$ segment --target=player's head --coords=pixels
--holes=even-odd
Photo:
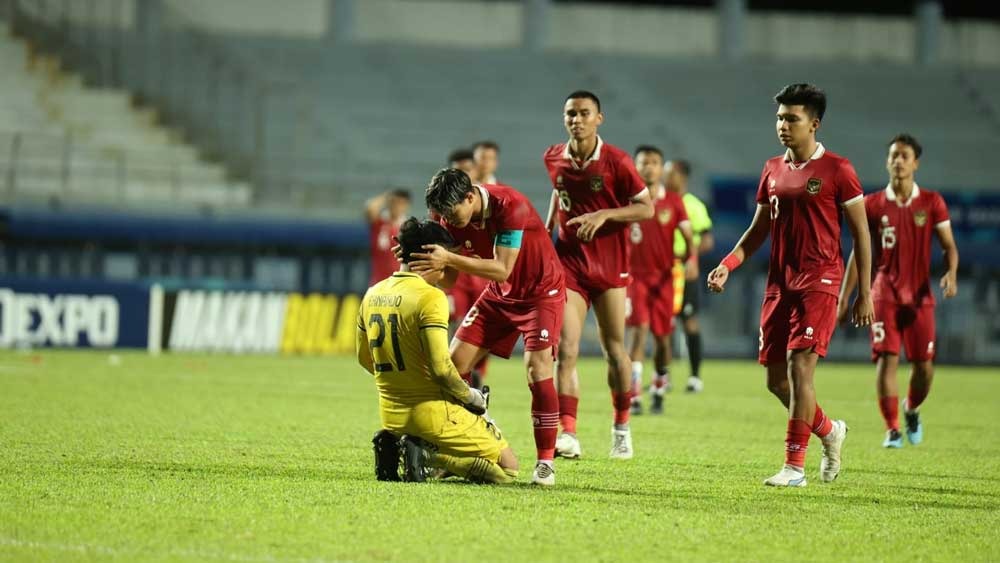
[[[450,168],[461,170],[472,177],[476,175],[476,164],[473,151],[466,148],[460,148],[450,152],[447,163]]]
[[[664,182],[667,188],[672,191],[677,191],[686,190],[691,170],[690,162],[681,158],[667,162],[664,169],[665,171]]]
[[[448,223],[456,227],[462,228],[468,225],[476,211],[477,198],[474,187],[468,174],[456,168],[446,168],[438,171],[432,178],[425,193],[426,206],[431,211],[441,216]]]
[[[662,151],[657,147],[650,145],[639,145],[634,152],[635,166],[640,175],[647,186],[655,186],[660,183],[662,177],[663,171],[664,160]]]
[[[389,192],[387,200],[387,205],[390,215],[394,220],[404,216],[409,212],[411,201],[411,195],[409,191],[404,189],[394,189]]]
[[[494,175],[498,167],[498,161],[500,149],[498,144],[493,141],[488,140],[477,142],[473,147],[473,154],[479,177],[482,182]]]
[[[445,228],[435,221],[421,221],[414,217],[410,217],[402,225],[396,238],[400,246],[403,264],[408,264],[411,260],[411,252],[424,252],[423,245],[437,244],[449,249],[455,246],[454,238]]]
[[[915,137],[907,133],[899,133],[888,142],[887,168],[891,179],[912,179],[919,166],[919,160],[922,154],[922,147]]]
[[[579,90],[572,93],[566,98],[564,106],[564,125],[571,138],[578,141],[591,138],[597,134],[597,129],[603,122],[603,115],[599,98],[590,91]]]
[[[824,116],[827,102],[825,93],[815,85],[803,83],[786,85],[780,92],[774,96],[774,100],[778,105],[776,127],[780,142],[785,146],[791,148],[801,146],[814,138]]]

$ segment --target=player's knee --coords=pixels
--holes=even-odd
[[[932,360],[926,360],[913,363],[913,372],[914,376],[919,377],[925,380],[929,380],[933,378],[934,371]]]
[[[387,430],[383,429],[375,434],[372,441],[375,460],[375,471],[377,480],[384,481],[401,481],[399,473],[400,454],[399,437]]]
[[[572,342],[561,341],[557,353],[559,361],[561,365],[575,365],[579,354],[579,342]]]
[[[767,382],[767,387],[770,392],[779,398],[787,396],[789,393],[789,384],[787,379],[769,379]]]

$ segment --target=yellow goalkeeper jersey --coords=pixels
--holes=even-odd
[[[414,405],[423,401],[449,399],[441,385],[432,378],[434,366],[450,364],[448,345],[448,327],[449,307],[445,294],[416,274],[408,272],[398,272],[372,286],[366,293],[360,306],[357,322],[359,348],[367,341],[375,374],[375,380],[384,409],[387,401],[400,405]]]

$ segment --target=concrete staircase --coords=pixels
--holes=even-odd
[[[137,207],[162,206],[198,207],[203,206],[246,207],[251,203],[252,189],[247,183],[232,181],[222,165],[202,160],[196,148],[187,142],[175,131],[161,125],[154,110],[133,107],[128,93],[122,90],[96,89],[85,86],[79,76],[62,70],[57,59],[32,53],[29,45],[4,31],[0,32],[0,69],[3,79],[0,89],[0,200],[10,202],[54,200]]]

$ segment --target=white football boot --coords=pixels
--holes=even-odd
[[[619,459],[626,460],[633,458],[633,447],[630,429],[622,430],[617,430],[612,427],[612,444],[609,456],[612,459]]]
[[[804,470],[788,465],[784,465],[781,471],[764,481],[764,484],[768,486],[785,487],[805,487],[807,483]]]
[[[563,432],[558,437],[555,444],[556,456],[571,459],[577,459],[581,457],[581,448],[579,440],[574,434]]]
[[[844,420],[835,420],[833,423],[833,429],[826,437],[821,440],[822,444],[822,456],[820,466],[820,477],[823,482],[831,482],[835,480],[839,474],[841,467],[841,452],[849,428]]]
[[[532,483],[537,485],[546,486],[555,486],[555,472],[552,464],[538,461],[534,469],[532,476]]]

